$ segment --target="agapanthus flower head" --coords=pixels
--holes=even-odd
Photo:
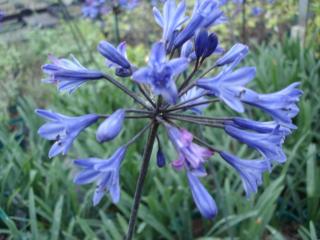
[[[102,122],[97,130],[96,135],[96,137],[97,141],[101,143],[107,141],[113,140],[120,132],[122,128],[125,117],[125,110],[121,109],[119,109],[109,116]]]
[[[106,41],[101,41],[98,46],[98,48],[97,48],[101,55],[103,55],[106,59],[106,65],[111,68],[115,68],[115,72],[117,76],[123,77],[127,77],[132,75],[132,68],[130,63],[127,58],[126,49],[126,43],[124,42],[120,43],[116,49],[113,45]]]
[[[67,153],[76,137],[86,128],[91,125],[97,121],[99,117],[95,114],[90,114],[77,117],[71,117],[60,114],[50,111],[41,109],[37,109],[36,112],[39,116],[50,122],[45,123],[38,131],[39,135],[46,139],[55,141],[49,152],[49,158],[53,157],[61,153],[64,155]]]
[[[209,219],[213,218],[217,215],[218,211],[215,201],[202,184],[198,178],[191,173],[189,171],[187,174],[190,189],[191,189],[192,194],[194,201],[203,217]]]
[[[95,182],[97,186],[93,199],[94,206],[99,203],[105,192],[109,192],[114,203],[118,202],[120,197],[119,170],[127,149],[134,143],[149,129],[149,133],[144,149],[143,159],[137,185],[127,239],[131,239],[139,204],[141,199],[143,182],[146,176],[155,141],[159,142],[155,162],[161,170],[168,161],[174,169],[186,173],[194,201],[200,212],[206,218],[213,218],[218,212],[216,204],[198,178],[207,176],[206,163],[216,152],[240,174],[247,197],[256,192],[257,188],[262,182],[262,174],[271,169],[273,162],[284,163],[286,159],[282,146],[285,139],[296,127],[292,121],[299,111],[297,104],[302,93],[298,88],[299,83],[294,83],[280,91],[268,94],[257,93],[246,86],[256,75],[256,68],[247,66],[236,68],[248,53],[249,49],[245,44],[237,43],[222,56],[215,56],[222,51],[216,34],[210,28],[226,19],[220,8],[223,4],[217,0],[197,0],[190,20],[184,26],[186,7],[184,1],[176,4],[174,0],[166,0],[162,15],[158,9],[153,10],[156,21],[163,29],[162,37],[152,45],[147,66],[138,69],[130,63],[126,55],[126,45],[122,42],[117,48],[105,40],[99,43],[98,50],[106,59],[107,66],[115,69],[115,78],[108,74],[86,69],[75,60],[55,59],[53,64],[45,65],[43,69],[50,77],[48,82],[57,84],[61,90],[73,91],[87,81],[102,78],[115,86],[130,97],[133,101],[128,102],[129,108],[122,107],[117,110],[109,110],[113,114],[92,114],[76,117],[70,117],[44,110],[37,110],[37,114],[49,121],[39,129],[39,134],[46,139],[55,141],[49,153],[50,157],[67,152],[80,132],[101,118],[105,119],[96,131],[96,140],[101,143],[115,139],[127,121],[144,119],[148,121],[140,131],[118,149],[109,159],[89,158],[76,160],[75,164],[84,170],[75,177],[76,184],[85,184]],[[241,159],[223,150],[217,148],[206,140],[206,134],[197,135],[207,127],[223,129],[227,135],[248,146],[250,150],[255,150],[261,157],[253,160]],[[265,122],[234,116],[238,112],[244,112],[248,105],[258,108],[271,116],[274,120]],[[224,104],[236,111],[230,116],[204,116],[208,111],[202,112],[210,104]],[[166,159],[165,148],[159,141],[163,137],[169,139],[177,153],[177,160]],[[187,130],[181,123],[193,124],[200,127],[195,131]],[[129,77],[134,81],[124,83],[117,77]],[[137,87],[127,88],[129,83],[135,84]],[[201,69],[208,65],[209,69]],[[213,61],[207,62],[209,57]],[[139,104],[138,108],[133,104]]]
[[[70,60],[65,58],[59,59],[57,58],[50,54],[49,59],[53,63],[42,65],[42,71],[47,74],[49,78],[43,80],[43,82],[57,85],[59,91],[66,91],[70,93],[74,92],[76,89],[88,81],[97,80],[103,78],[103,73],[99,71],[94,70],[90,70],[81,65],[77,59],[71,55]]]
[[[165,48],[164,43],[158,42],[153,45],[149,59],[148,67],[141,68],[134,73],[132,77],[134,81],[143,84],[148,84],[151,88],[152,92],[156,95],[161,95],[167,103],[173,104],[177,102],[178,98],[178,93],[174,78],[176,76],[185,70],[188,66],[188,60],[185,58],[178,58],[167,61],[166,56],[166,52]]]
[[[245,192],[247,197],[248,197],[252,196],[250,195],[257,192],[258,186],[262,184],[262,174],[268,170],[269,168],[269,164],[268,160],[264,159],[254,160],[249,160],[241,159],[229,153],[222,151],[221,153],[220,151],[220,156],[230,164],[239,174],[241,178]]]
[[[80,185],[89,183],[96,182],[96,189],[93,198],[93,204],[94,206],[99,203],[106,192],[109,192],[112,199],[113,203],[119,202],[120,198],[120,186],[119,173],[120,167],[125,155],[126,151],[126,147],[122,146],[123,147],[118,148],[114,154],[110,158],[106,159],[89,158],[83,159],[78,159],[73,162],[84,170],[74,177],[74,182]]]

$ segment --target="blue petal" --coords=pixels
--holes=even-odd
[[[80,173],[75,177],[73,181],[77,184],[80,185],[87,184],[92,182],[96,180],[100,173],[97,171],[92,169],[88,169]]]
[[[106,41],[101,41],[98,46],[98,51],[106,58],[110,61],[115,63],[123,67],[124,68],[130,68],[130,63],[119,53],[115,47],[108,42]]]
[[[159,65],[165,62],[166,58],[166,53],[164,44],[162,42],[158,42],[154,44],[153,44],[151,52],[149,61],[149,65],[152,66],[157,67],[157,65]]]
[[[203,217],[210,219],[216,216],[218,211],[217,208],[216,204],[214,200],[210,195],[205,188],[201,183],[200,180],[191,173],[188,172],[187,175],[190,187],[194,201],[196,205]]]
[[[143,84],[150,84],[152,80],[151,75],[151,69],[148,67],[143,67],[134,72],[132,76],[132,79],[137,82]]]

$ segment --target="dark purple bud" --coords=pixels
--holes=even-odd
[[[208,37],[207,47],[203,55],[204,58],[208,57],[212,54],[213,54],[216,49],[218,45],[218,38],[216,34],[215,33],[211,33]]]
[[[204,29],[202,29],[196,34],[195,39],[195,50],[197,58],[203,57],[202,56],[206,50],[208,43],[208,32]]]
[[[118,109],[118,110],[109,116],[98,128],[96,133],[96,137],[97,141],[101,143],[107,141],[109,141],[115,138],[120,132],[122,128],[124,119],[125,117],[125,111],[122,109]]]
[[[166,163],[164,154],[161,149],[162,148],[159,148],[157,154],[157,164],[159,168],[160,168],[164,167]]]
[[[115,74],[120,77],[128,77],[132,75],[132,70],[130,67],[129,69],[125,68],[116,68]]]

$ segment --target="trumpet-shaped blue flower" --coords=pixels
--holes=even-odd
[[[235,62],[229,66],[225,67],[217,76],[210,78],[199,79],[197,82],[197,86],[201,88],[206,89],[210,95],[213,95],[219,98],[229,106],[229,107],[238,112],[244,112],[244,107],[241,100],[243,93],[246,89],[244,86],[254,78],[256,74],[256,69],[253,67],[244,67],[240,68],[233,72],[232,71],[234,65],[238,62]]]
[[[301,84],[299,82],[295,82],[280,91],[274,93],[264,94],[259,94],[251,90],[247,89],[244,92],[241,97],[242,101],[248,104],[259,108],[270,115],[275,121],[284,126],[291,128],[296,128],[292,123],[292,118],[298,114],[299,110],[297,103],[300,97],[304,93],[299,89],[296,88]]]
[[[205,0],[203,1],[197,0],[193,11],[192,17],[190,21],[184,29],[180,32],[176,38],[174,43],[175,47],[179,47],[183,45],[186,41],[193,37],[197,30],[198,30],[202,28],[208,28],[214,24],[220,22],[222,22],[218,20],[222,19],[223,15],[222,11],[219,9],[219,4],[217,1],[211,0]]]
[[[187,68],[188,64],[188,60],[185,58],[179,58],[173,59],[169,61],[166,60],[166,53],[164,45],[161,41],[153,45],[149,60],[149,66],[141,68],[134,73],[132,77],[134,81],[143,84],[147,84],[151,86],[152,92],[156,95],[161,95],[167,103],[173,104],[177,102],[178,96],[176,85],[174,81],[174,77],[182,72]]]
[[[97,80],[103,78],[103,73],[99,71],[89,70],[80,64],[78,60],[75,57],[71,56],[71,60],[67,59],[58,59],[55,57],[50,55],[49,58],[52,63],[43,65],[42,68],[43,72],[50,76],[48,78],[43,80],[43,82],[53,84],[57,84],[58,90],[62,91],[66,91],[70,93],[74,92],[80,86],[88,81]]]
[[[93,206],[97,205],[101,200],[107,190],[110,193],[113,203],[118,203],[120,199],[120,189],[119,172],[122,160],[123,160],[126,152],[127,148],[123,146],[118,148],[114,154],[108,159],[103,159],[91,158],[75,160],[74,163],[79,166],[83,168],[82,172],[75,176],[74,181],[75,183],[80,185],[89,183],[96,182],[96,189],[93,198]]]
[[[172,165],[175,169],[179,170],[185,168],[186,168],[194,174],[200,176],[206,175],[205,169],[204,169],[203,165],[207,159],[213,155],[213,152],[207,148],[202,147],[192,142],[193,138],[192,134],[185,129],[180,130],[174,127],[170,126],[167,129],[168,135],[170,140],[173,144],[175,148],[179,155],[178,160],[173,161]]]
[[[258,186],[262,184],[262,174],[269,169],[269,164],[267,160],[247,160],[241,159],[229,153],[223,151],[219,153],[221,157],[229,163],[240,175],[247,198],[248,197],[252,196],[250,195],[257,192],[257,190]]]
[[[200,180],[190,172],[187,172],[188,181],[194,201],[202,216],[208,219],[214,218],[217,215],[218,211],[215,201],[202,184]]]
[[[280,130],[280,126],[277,126],[272,132],[266,133],[260,133],[249,131],[242,130],[230,125],[226,125],[224,128],[227,134],[238,140],[243,143],[247,144],[250,147],[255,149],[261,153],[264,157],[266,159],[270,161],[275,161],[279,163],[283,163],[286,161],[286,157],[282,149],[282,145],[285,137],[283,131]]]
[[[279,126],[279,129],[279,131],[282,131],[285,136],[286,136],[292,133],[292,131],[290,128],[283,126],[281,126],[275,121],[262,122],[256,121],[249,119],[242,118],[238,117],[236,117],[232,119],[232,123],[231,124],[239,128],[241,128],[254,131],[261,133],[271,133],[277,127]],[[294,125],[294,129],[296,128]],[[226,123],[229,124],[231,123]]]
[[[71,117],[60,114],[50,111],[41,109],[37,109],[36,112],[39,116],[49,121],[42,126],[41,126],[37,133],[42,137],[48,140],[54,140],[55,142],[51,148],[49,152],[49,157],[51,158],[61,153],[64,155],[67,153],[76,137],[80,134],[80,132],[97,121],[99,117],[95,114],[90,114],[77,117]]]
[[[168,0],[164,3],[163,10],[163,16],[160,12],[156,7],[153,8],[153,12],[155,19],[157,23],[163,30],[163,35],[162,37],[163,41],[168,42],[172,39],[172,36],[175,30],[176,30],[188,19],[185,15],[186,5],[184,1],[182,1],[176,6],[175,0]]]
[[[107,141],[113,140],[120,132],[122,128],[125,117],[125,110],[121,109],[119,109],[116,111],[108,117],[107,118],[98,128],[96,133],[96,137],[97,141],[101,143]]]
[[[215,65],[217,66],[221,66],[225,65],[230,64],[236,61],[240,61],[248,54],[249,50],[248,46],[245,45],[240,43],[236,43],[232,48],[216,61]]]
[[[193,87],[183,95],[181,96],[180,101],[181,103],[186,102],[185,106],[201,103],[207,100],[208,99],[204,96],[206,92],[205,90],[195,87]],[[207,104],[202,104],[200,105],[194,106],[189,109],[190,110],[196,114],[202,114],[203,110],[209,105]],[[193,99],[195,100],[192,100]]]
[[[127,59],[126,50],[126,43],[124,42],[120,43],[118,47],[116,49],[113,45],[106,41],[101,41],[98,46],[98,48],[97,48],[101,55],[103,55],[106,59],[106,65],[111,68],[115,68],[116,70],[116,75],[122,77],[127,77],[132,75],[132,72],[131,65]]]

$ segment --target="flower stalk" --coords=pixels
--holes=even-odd
[[[138,211],[140,205],[142,193],[143,188],[149,165],[153,147],[156,138],[157,130],[159,126],[159,122],[153,121],[149,134],[146,144],[143,156],[142,163],[137,183],[135,192],[133,205],[131,211],[128,230],[125,240],[130,240],[132,239],[136,223]]]

